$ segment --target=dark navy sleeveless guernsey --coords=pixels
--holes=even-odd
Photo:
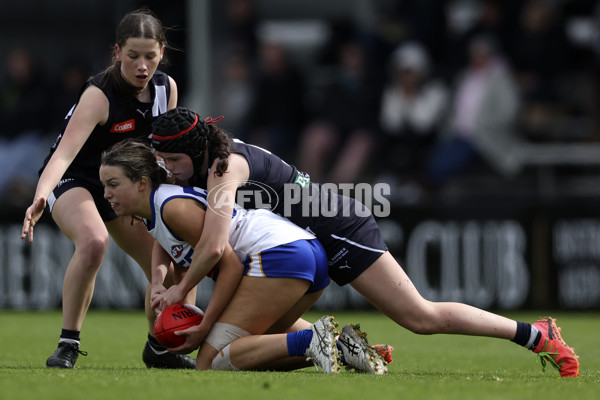
[[[135,98],[125,99],[117,92],[116,88],[107,81],[103,85],[102,80],[106,78],[104,73],[96,75],[84,85],[79,95],[91,84],[101,89],[108,99],[109,103],[109,113],[107,121],[103,126],[97,125],[91,133],[87,140],[69,167],[68,171],[75,171],[92,174],[99,180],[98,175],[101,153],[114,144],[126,138],[147,139],[151,133],[152,124],[158,115],[166,112],[171,91],[168,75],[160,71],[156,71],[148,84],[151,91],[152,103],[142,103]],[[61,132],[44,163],[46,165],[62,138]],[[63,133],[74,110],[77,104],[69,112],[64,122]]]
[[[267,208],[285,217],[297,225],[314,233],[326,250],[329,262],[329,276],[340,285],[344,285],[352,281],[379,258],[387,249],[374,217],[363,204],[355,200],[330,191],[323,191],[321,185],[311,182],[309,176],[268,151],[256,146],[233,140],[230,153],[242,155],[247,161],[249,166],[249,178],[246,184],[238,188],[236,202],[244,208]],[[336,205],[337,214],[327,217],[320,213],[324,204]],[[308,201],[314,203],[315,208],[303,206]],[[209,156],[209,166],[214,162],[215,156]],[[247,191],[246,195],[240,196],[241,191]],[[295,191],[289,190],[298,185]],[[361,216],[357,215],[357,211],[361,211]]]
[[[310,180],[307,174],[300,171],[294,166],[287,163],[277,156],[270,152],[260,147],[244,143],[238,140],[234,139],[231,148],[231,153],[241,154],[247,161],[250,171],[248,183],[238,189],[238,193],[244,190],[256,192],[260,185],[264,185],[265,190],[260,191],[259,205],[256,198],[252,196],[244,197],[243,208],[257,208],[257,206],[269,205],[273,212],[283,215],[284,198],[286,194],[284,188],[286,184],[297,184],[303,187],[308,185]]]

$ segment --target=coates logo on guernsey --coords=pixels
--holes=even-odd
[[[135,128],[135,119],[131,119],[123,122],[117,123],[116,123],[111,127],[110,132],[115,133],[123,133],[134,130]]]

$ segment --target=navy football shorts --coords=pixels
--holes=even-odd
[[[302,214],[303,210],[301,204],[291,207],[291,215],[289,219],[297,225],[312,232],[320,241],[327,253],[330,278],[340,286],[350,283],[377,260],[384,253],[388,250],[375,219],[369,210],[361,203],[351,198],[323,190],[322,195],[317,197],[321,203],[325,201],[338,205],[334,216],[317,215],[307,216]],[[319,185],[313,184],[311,190],[315,190]],[[323,205],[319,204],[318,209]]]
[[[70,189],[77,187],[85,188],[91,195],[95,203],[97,209],[101,217],[104,222],[109,222],[117,218],[118,216],[111,207],[109,202],[104,198],[104,189],[98,177],[92,178],[89,173],[78,170],[70,170],[69,168],[57,186],[52,192],[48,199],[48,205],[50,213],[55,201],[63,194]]]

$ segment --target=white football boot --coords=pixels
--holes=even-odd
[[[332,374],[339,373],[340,369],[340,356],[336,346],[335,337],[335,329],[338,325],[332,316],[323,316],[309,328],[314,332],[309,347],[305,353],[308,361],[312,361],[317,369],[321,368],[325,374]]]
[[[357,371],[371,374],[382,375],[388,373],[386,363],[382,355],[377,352],[368,342],[366,338],[366,333],[360,331],[360,325],[348,324],[343,329],[337,341],[342,352],[344,363],[347,369],[353,368]]]

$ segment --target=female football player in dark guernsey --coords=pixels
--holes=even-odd
[[[148,10],[137,10],[124,16],[117,27],[113,64],[87,81],[82,88],[76,103],[66,116],[64,129],[51,149],[40,175],[32,205],[26,210],[21,237],[33,241],[34,227],[47,205],[54,220],[63,233],[74,243],[75,249],[65,273],[62,298],[63,322],[58,348],[47,360],[46,366],[58,368],[73,368],[79,354],[86,354],[80,350],[80,332],[93,295],[95,280],[109,244],[109,236],[139,264],[149,280],[151,275],[151,251],[154,240],[143,227],[130,225],[117,216],[103,197],[103,190],[98,174],[101,152],[116,142],[130,137],[146,139],[151,131],[151,124],[158,115],[174,108],[177,103],[177,86],[173,79],[158,69],[168,45],[161,22]],[[149,293],[148,289],[146,313],[149,327],[148,341],[143,351],[143,359],[148,367],[173,368],[194,368],[194,359],[167,352],[151,335],[155,314],[149,306]]]
[[[579,376],[579,361],[572,348],[566,345],[554,320],[548,317],[531,324],[512,320],[465,304],[453,302],[432,302],[422,297],[405,272],[388,250],[372,214],[361,203],[331,191],[321,190],[322,186],[310,181],[310,177],[266,150],[230,138],[211,118],[203,120],[193,111],[180,106],[160,116],[153,126],[152,145],[163,159],[167,168],[181,183],[198,185],[209,190],[208,205],[204,227],[215,234],[203,238],[222,251],[227,240],[228,222],[220,215],[230,215],[234,206],[223,198],[236,199],[236,190],[255,190],[259,184],[266,188],[259,199],[264,204],[269,204],[274,212],[282,214],[297,225],[314,233],[326,250],[329,260],[329,276],[340,285],[349,284],[381,311],[398,324],[417,334],[458,334],[491,337],[510,340],[532,351],[558,369],[561,377]],[[306,213],[305,201],[314,200],[336,206],[337,215]],[[180,302],[190,288],[175,285],[161,295],[165,304]],[[285,197],[292,192],[287,184],[302,186],[301,195],[306,197],[300,201]],[[250,201],[242,204],[250,209],[254,204]],[[202,268],[209,269],[214,265],[205,264]]]

